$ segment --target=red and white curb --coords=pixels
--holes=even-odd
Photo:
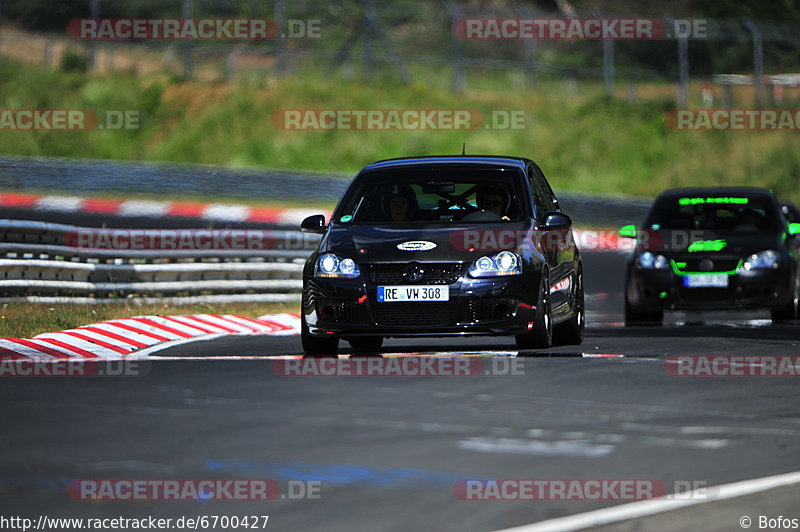
[[[96,361],[145,358],[156,351],[189,342],[205,341],[231,335],[253,335],[284,336],[299,335],[301,320],[298,313],[282,313],[262,316],[254,319],[235,315],[202,314],[165,316],[142,316],[106,321],[63,331],[42,334],[30,339],[16,338],[0,338],[0,362],[15,360],[33,360],[37,362],[57,362],[67,360],[77,360]],[[476,356],[517,357],[518,351],[444,351],[440,352],[405,352],[385,353],[384,357],[401,357],[418,356],[435,357]],[[202,357],[163,357],[164,360],[191,360],[273,358],[301,358],[301,354],[257,357],[249,356]],[[571,355],[586,358],[624,358],[622,354],[576,353]]]
[[[54,361],[68,359],[101,359],[139,358],[160,349],[191,341],[206,340],[228,335],[299,335],[300,323],[299,314],[285,313],[262,316],[256,319],[233,315],[202,314],[169,316],[143,316],[102,322],[64,331],[41,334],[31,339],[11,338],[0,339],[0,360],[19,359],[34,359],[38,361]]]
[[[37,211],[68,213],[107,214],[124,217],[149,217],[153,218],[176,217],[187,217],[210,221],[233,222],[271,223],[287,225],[298,225],[305,217],[315,214],[319,214],[319,210],[307,209],[286,209],[248,206],[239,204],[223,204],[177,201],[118,200],[69,196],[35,195],[8,193],[0,193],[0,207],[28,208]]]
[[[319,209],[287,209],[255,207],[239,204],[224,204],[135,200],[116,200],[67,196],[33,195],[10,193],[0,193],[0,207],[28,208],[33,210],[66,213],[108,214],[124,217],[149,217],[154,218],[177,217],[188,217],[206,221],[250,223],[269,223],[299,226],[302,220],[308,216],[320,213]],[[589,251],[631,251],[635,244],[634,240],[621,238],[611,230],[573,229],[573,235],[579,249]],[[327,212],[325,218],[329,218],[331,213]]]

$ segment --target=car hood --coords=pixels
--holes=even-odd
[[[638,249],[651,251],[660,253],[670,257],[707,256],[719,255],[744,257],[757,252],[769,249],[779,249],[782,245],[782,235],[774,232],[753,232],[745,233],[725,231],[695,230],[665,230],[655,231],[651,230],[646,232],[646,237],[639,241]]]
[[[483,255],[495,253],[505,249],[515,249],[519,235],[525,235],[529,225],[524,222],[505,222],[494,224],[416,225],[412,227],[402,225],[360,226],[353,225],[349,226],[335,225],[330,228],[323,251],[354,258],[359,262],[372,262],[383,261],[394,262],[417,261],[431,262],[436,261],[458,261],[473,260]],[[424,244],[425,250],[400,250],[397,246],[410,242],[418,242],[431,243],[436,245]]]

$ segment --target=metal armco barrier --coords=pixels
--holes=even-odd
[[[72,299],[76,302],[85,302],[88,297],[109,300],[123,300],[136,296],[183,298],[188,302],[195,298],[224,297],[226,301],[262,299],[267,300],[289,300],[299,298],[303,262],[318,243],[319,236],[288,230],[218,230],[98,229],[32,221],[0,220],[0,296],[1,300]]]

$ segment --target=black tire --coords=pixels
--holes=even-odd
[[[626,296],[625,303],[625,310],[624,314],[625,324],[626,327],[637,326],[663,326],[663,309],[643,309],[631,306]]]
[[[376,353],[381,349],[383,342],[383,337],[355,337],[347,340],[354,352],[361,353]]]
[[[794,321],[800,319],[800,281],[795,280],[792,299],[785,307],[772,310],[771,315],[773,322],[788,321]]]
[[[549,279],[549,271],[544,270],[541,277],[537,307],[533,323],[533,329],[529,332],[521,334],[515,336],[516,344],[519,349],[546,349],[552,346],[553,338],[553,329],[551,304],[549,290],[550,286]]]
[[[582,275],[582,269],[580,266],[574,278],[574,316],[567,321],[556,326],[553,333],[553,345],[579,345],[583,342],[585,327],[585,302]]]
[[[323,357],[337,357],[339,340],[338,337],[333,336],[329,338],[325,337],[317,337],[310,335],[303,315],[301,321],[301,341],[304,352],[306,356]]]

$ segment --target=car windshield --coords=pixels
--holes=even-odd
[[[522,220],[525,210],[521,174],[513,170],[488,168],[476,169],[454,168],[432,169],[428,167],[423,169],[385,170],[366,174],[359,179],[339,212],[339,221],[343,223],[449,223],[456,222],[474,223]]]
[[[692,229],[739,232],[761,232],[777,230],[779,217],[772,202],[767,197],[727,196],[705,196],[701,194],[694,196],[662,198],[655,206],[646,225],[651,229],[664,229],[669,230]]]

